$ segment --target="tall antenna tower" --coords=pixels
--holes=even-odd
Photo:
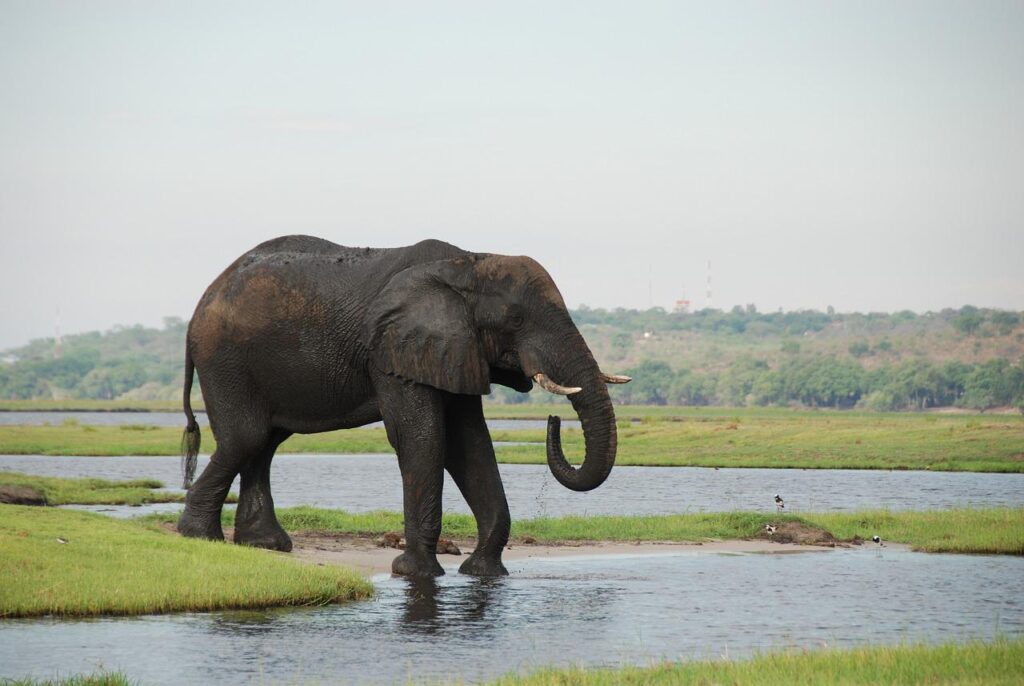
[[[706,308],[711,310],[713,301],[712,298],[712,287],[711,264],[711,260],[707,259],[706,293]]]
[[[56,359],[60,358],[62,350],[62,343],[60,319],[60,309],[58,305],[56,309],[55,324],[55,335],[54,358]]]

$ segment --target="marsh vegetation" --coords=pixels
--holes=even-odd
[[[807,412],[772,409],[731,409],[663,407],[618,408],[619,438],[617,465],[853,469],[924,469],[940,471],[1024,472],[1024,417],[1014,415],[892,414],[823,411]],[[71,422],[57,426],[0,425],[0,453],[34,455],[178,455],[180,450],[181,429],[133,424],[118,426],[93,426]],[[283,443],[278,453],[370,454],[394,452],[382,428],[365,428],[306,435],[294,435]],[[538,429],[491,431],[500,463],[544,464],[544,430]],[[489,407],[489,418],[546,418],[548,413],[573,415],[567,405]],[[582,454],[582,431],[565,428],[562,439],[570,454]],[[211,454],[217,444],[212,431],[205,430],[202,451]]]

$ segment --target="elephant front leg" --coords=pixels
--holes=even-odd
[[[478,540],[476,548],[460,567],[460,573],[478,576],[503,576],[509,574],[501,559],[502,552],[509,539],[510,529],[510,515],[490,436],[483,416],[481,397],[460,396],[453,401],[448,411],[446,424],[448,445],[446,467],[469,505],[477,522]]]
[[[434,577],[444,575],[444,571],[436,559],[437,544],[441,529],[444,458],[444,433],[442,400],[436,390],[390,378],[383,383],[393,389],[391,393],[382,393],[382,413],[388,437],[398,456],[403,483],[406,549],[392,562],[392,572],[397,575],[416,577]]]

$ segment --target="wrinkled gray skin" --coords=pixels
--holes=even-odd
[[[602,375],[548,273],[531,258],[471,253],[433,239],[396,249],[347,248],[315,237],[287,236],[263,243],[236,260],[207,288],[190,322],[186,351],[185,408],[189,423],[182,443],[193,469],[200,435],[188,402],[194,365],[218,445],[207,467],[191,488],[177,529],[186,536],[222,540],[221,507],[236,474],[242,473],[234,542],[284,551],[291,550],[291,541],[276,519],[270,488],[270,466],[277,446],[293,433],[311,433],[362,426],[383,419],[389,441],[397,453],[403,479],[406,549],[392,564],[396,575],[441,576],[435,550],[441,527],[443,470],[448,470],[478,521],[479,543],[459,571],[476,575],[506,575],[500,554],[509,537],[510,517],[480,399],[494,382],[526,392],[539,372],[563,386],[583,388],[569,397],[582,422],[586,448],[585,462],[577,470],[567,463],[560,449],[558,417],[549,419],[548,462],[557,481],[579,492],[595,488],[607,478],[616,455],[616,421]]]

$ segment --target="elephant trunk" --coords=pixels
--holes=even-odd
[[[581,421],[585,443],[585,456],[583,464],[577,469],[568,463],[562,450],[560,435],[560,417],[549,415],[546,441],[548,465],[555,479],[564,486],[575,491],[587,491],[597,488],[606,480],[614,464],[617,447],[617,435],[615,418],[610,397],[601,374],[587,351],[590,363],[581,373],[571,374],[563,382],[583,389],[568,396]]]

